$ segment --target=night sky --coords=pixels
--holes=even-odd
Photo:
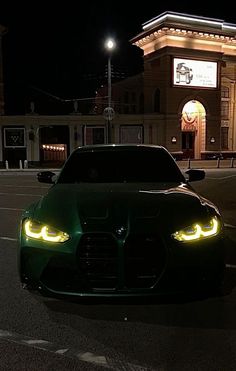
[[[142,31],[142,24],[165,11],[174,11],[214,18],[222,19],[227,22],[236,23],[236,16],[234,17],[232,11],[225,9],[217,9],[216,5],[205,7],[206,1],[193,3],[188,1],[181,1],[181,6],[172,5],[165,7],[158,2],[140,3],[110,0],[112,1],[62,2],[42,2],[32,1],[28,3],[23,1],[18,3],[7,1],[7,6],[1,6],[0,17],[0,23],[7,27],[8,31],[3,38],[5,97],[7,114],[25,113],[29,109],[30,101],[44,100],[51,107],[59,102],[54,96],[63,99],[92,97],[101,84],[106,82],[106,73],[107,56],[104,46],[104,42],[107,36],[112,36],[117,42],[117,47],[112,56],[112,64],[114,76],[130,76],[142,71],[143,62],[142,51],[128,41]]]

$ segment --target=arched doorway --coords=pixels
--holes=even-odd
[[[201,152],[205,151],[206,139],[206,112],[204,107],[200,101],[194,100],[189,100],[184,106],[182,112],[181,120],[182,142],[182,149],[184,158],[190,158],[201,159]]]

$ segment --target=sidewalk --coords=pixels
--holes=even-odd
[[[7,175],[7,174],[11,175],[12,174],[21,174],[19,175],[25,174],[25,175],[29,174],[33,174],[33,173],[37,174],[38,172],[45,171],[51,171],[57,173],[61,170],[58,168],[38,168],[30,168],[24,169],[10,168],[8,169],[0,169],[0,175],[3,174]]]
[[[236,170],[236,158],[232,159],[223,159],[203,160],[196,160],[192,159],[186,160],[176,161],[179,167],[182,168],[198,168],[205,169],[230,168],[235,168]]]

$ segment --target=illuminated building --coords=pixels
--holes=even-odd
[[[165,12],[143,24],[141,33],[134,37],[129,41],[143,51],[144,69],[142,73],[117,82],[112,81],[111,100],[110,104],[115,113],[110,124],[111,143],[139,143],[163,145],[178,159],[203,159],[219,156],[227,158],[236,157],[236,24],[231,24],[222,20],[171,12]],[[1,135],[0,160],[2,164],[11,157],[16,163],[20,158],[34,164],[43,163],[49,159],[61,163],[74,148],[81,145],[106,143],[106,117],[103,110],[107,107],[107,87],[105,86],[97,91],[93,114],[85,115],[80,113],[80,101],[73,102],[75,110],[68,115],[37,115],[37,106],[31,107],[31,112],[24,116],[0,116]]]
[[[206,18],[171,12],[165,12],[143,24],[143,32],[132,39],[132,43],[142,49],[144,54],[144,112],[155,114],[155,120],[148,126],[152,133],[152,143],[162,143],[171,151],[183,157],[204,158],[210,157],[212,153],[219,152],[227,156],[236,153],[235,106],[236,52],[236,25],[227,23],[223,20]],[[177,138],[175,142],[171,141],[173,137]]]

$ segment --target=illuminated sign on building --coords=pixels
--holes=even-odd
[[[180,87],[186,86],[208,88],[217,88],[217,62],[213,62],[205,61],[195,60],[180,58],[173,58],[173,84],[176,86],[182,86]]]
[[[14,127],[10,128],[4,128],[4,147],[9,148],[21,147],[25,147],[25,129],[23,128]]]

